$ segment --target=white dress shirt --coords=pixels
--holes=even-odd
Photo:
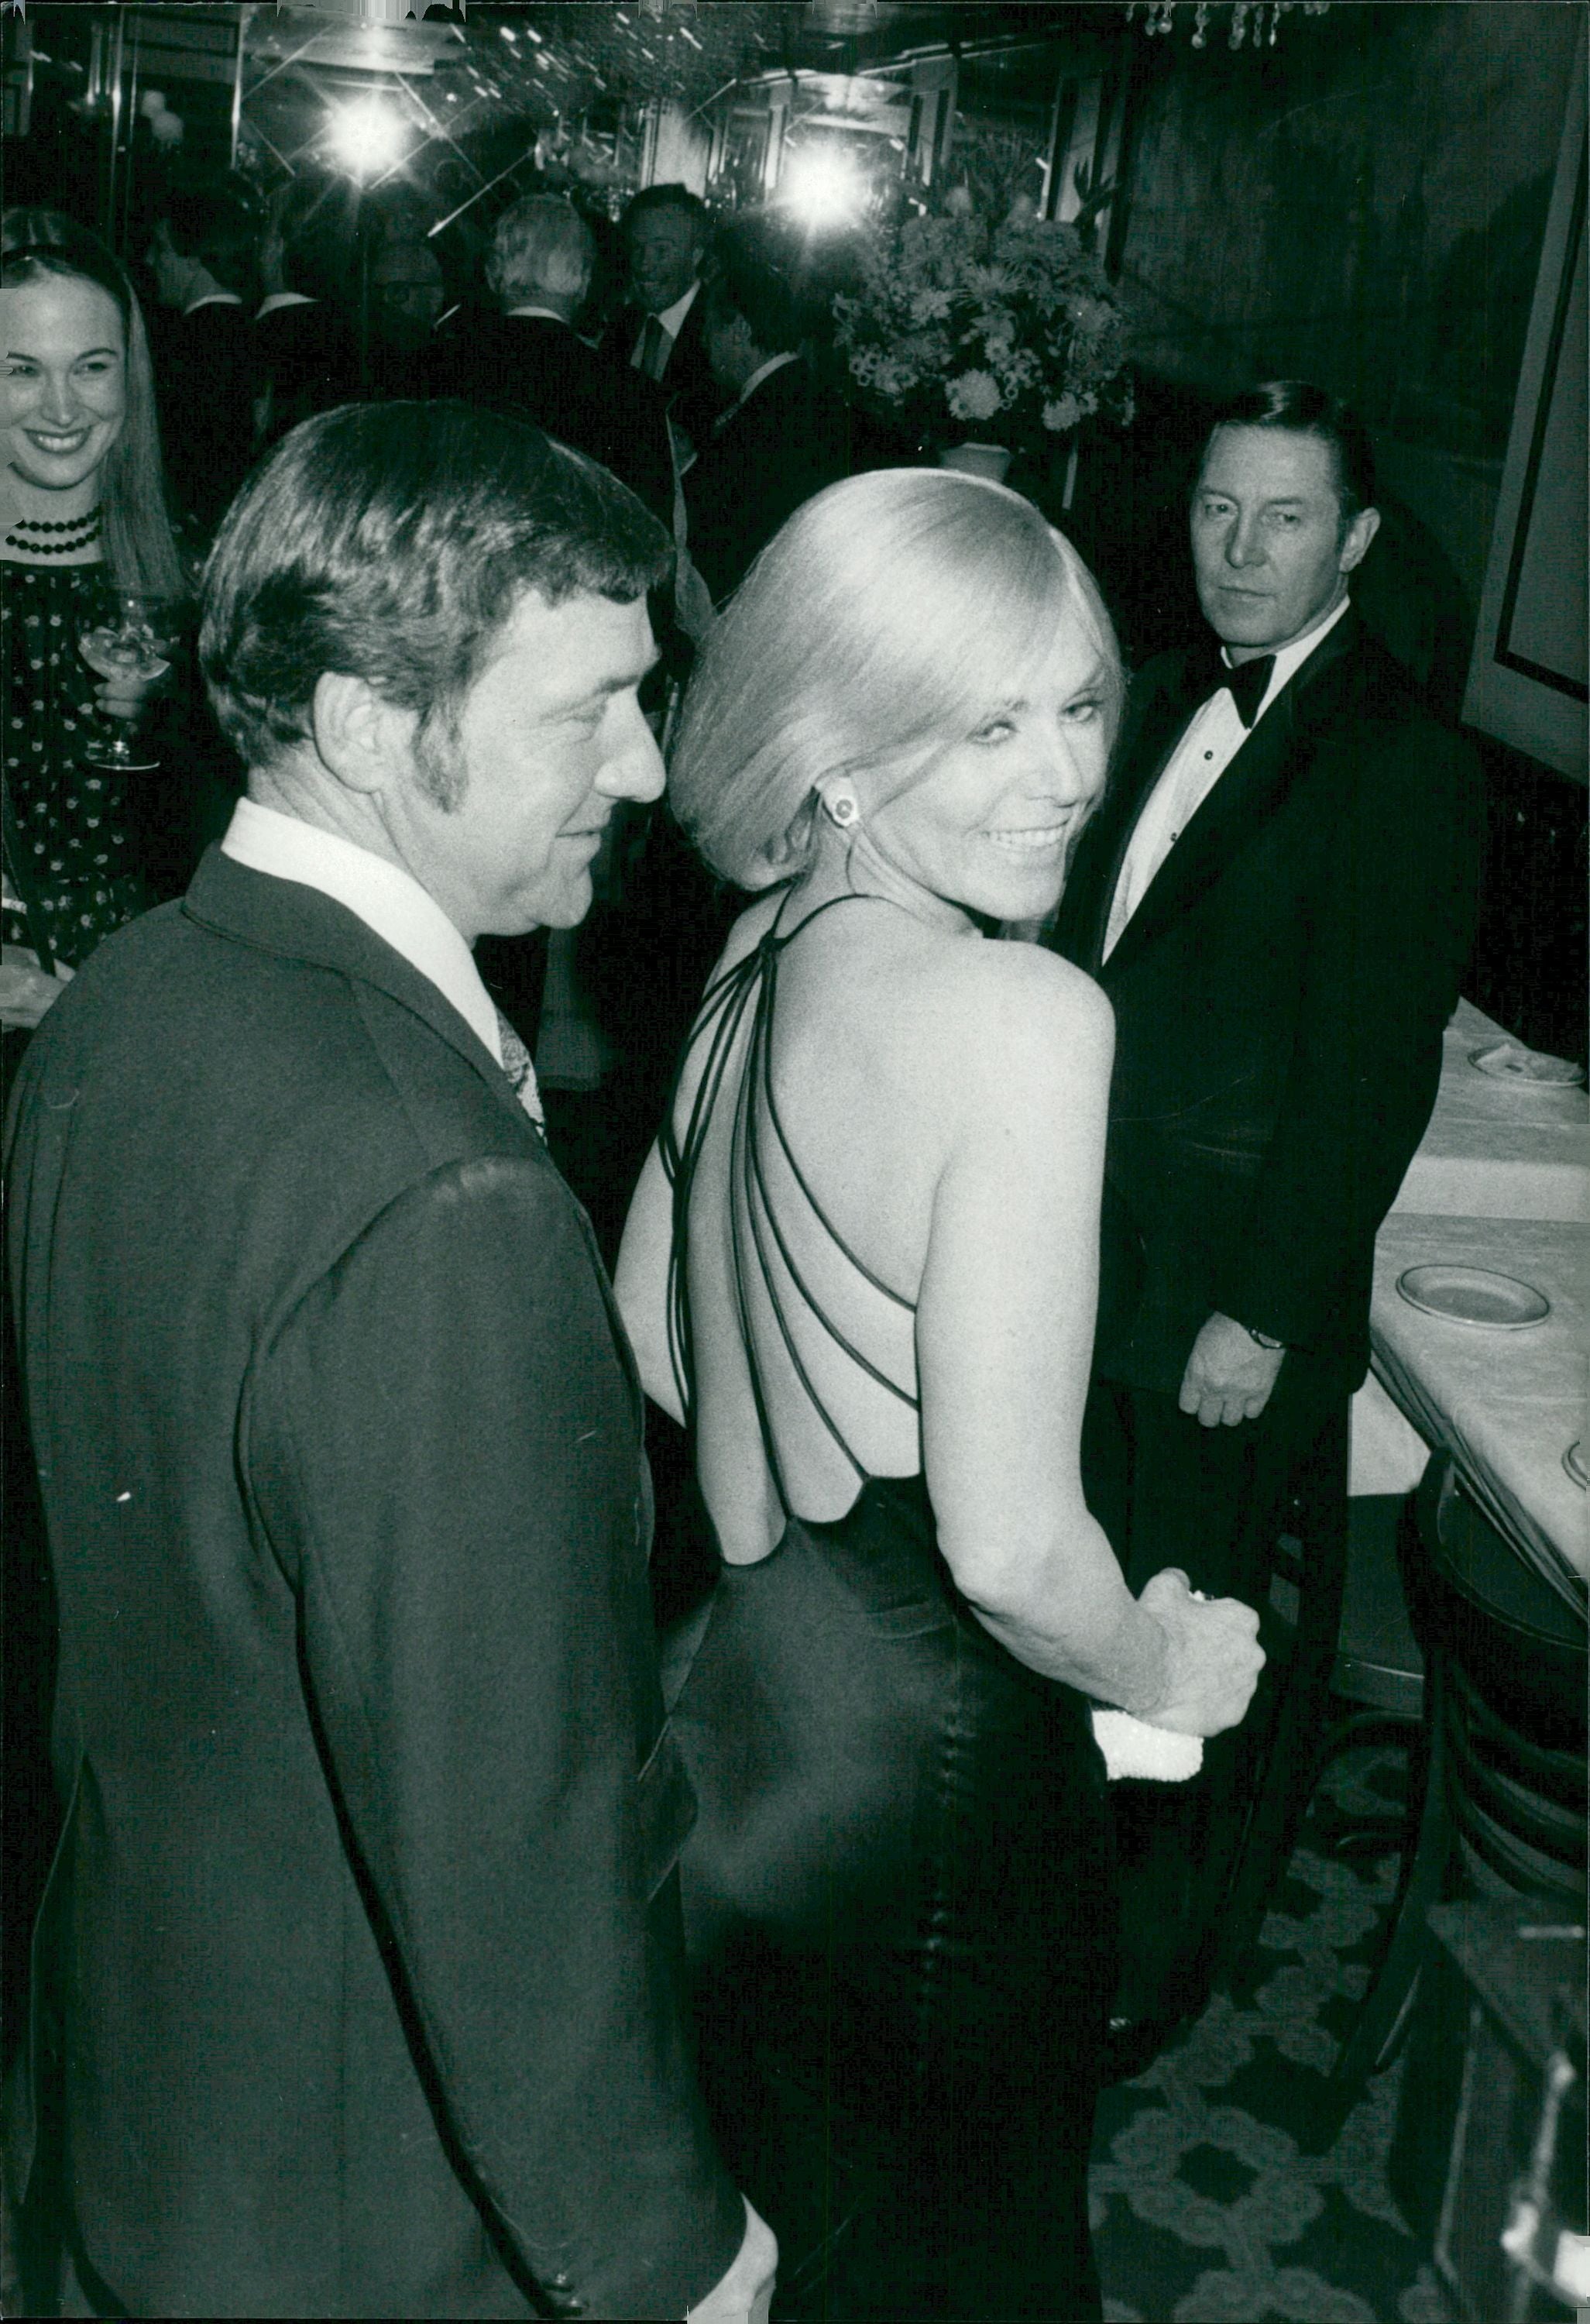
[[[236,802],[221,852],[251,869],[314,889],[341,903],[432,984],[467,1023],[499,1066],[503,1061],[497,1010],[483,982],[466,940],[427,891],[406,871],[340,836],[244,798]]]
[[[1172,849],[1253,730],[1245,726],[1230,693],[1223,687],[1210,696],[1196,713],[1160,776],[1136,822],[1117,879],[1102,952],[1107,960]],[[1345,596],[1324,620],[1278,650],[1266,688],[1255,717],[1255,728],[1299,668],[1346,612],[1349,600]],[[1221,659],[1230,666],[1226,648]]]

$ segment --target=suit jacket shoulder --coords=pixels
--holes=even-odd
[[[528,420],[609,468],[663,521],[672,523],[673,473],[663,395],[651,382],[591,348],[566,325],[547,317],[481,315],[450,335],[444,369],[449,392]]]
[[[740,407],[723,417],[684,477],[691,554],[716,601],[736,587],[755,557],[796,509],[823,487],[850,473],[850,453],[848,407],[817,381],[805,359],[797,359],[771,374]]]

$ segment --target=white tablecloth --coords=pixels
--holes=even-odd
[[[1590,1210],[1590,1102],[1584,1089],[1493,1079],[1472,1066],[1470,1054],[1504,1038],[1503,1029],[1464,1001],[1448,1028],[1440,1089],[1432,1121],[1377,1241],[1372,1316],[1374,1376],[1353,1406],[1351,1489],[1358,1493],[1411,1490],[1432,1446],[1451,1451],[1491,1519],[1563,1594],[1580,1603],[1590,1564],[1590,1501],[1562,1465],[1569,1444],[1590,1442],[1585,1326]],[[1442,1262],[1475,1266],[1530,1283],[1551,1301],[1550,1314],[1539,1325],[1508,1331],[1448,1321],[1414,1309],[1396,1292],[1397,1278],[1412,1266]]]
[[[1563,1466],[1570,1444],[1589,1440],[1585,1335],[1590,1231],[1548,1222],[1392,1214],[1377,1240],[1373,1319],[1374,1373],[1429,1444],[1452,1451],[1485,1514],[1566,1596],[1574,1594],[1567,1576],[1590,1577],[1590,1499]],[[1397,1292],[1397,1280],[1407,1269],[1433,1262],[1481,1267],[1527,1282],[1550,1300],[1550,1313],[1538,1324],[1512,1330],[1475,1325],[1421,1312]]]

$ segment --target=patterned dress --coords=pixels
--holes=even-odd
[[[0,714],[4,718],[4,781],[20,863],[8,865],[7,895],[20,888],[30,897],[56,958],[76,967],[106,936],[147,908],[152,899],[139,866],[129,821],[127,786],[151,777],[114,773],[90,764],[86,752],[108,740],[113,728],[94,702],[97,680],[78,650],[79,632],[112,611],[106,567],[99,563],[59,568],[0,559]],[[6,944],[32,943],[25,916],[8,903],[3,913]]]

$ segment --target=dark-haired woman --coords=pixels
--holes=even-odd
[[[1079,1446],[1093,1323],[1111,1019],[1095,985],[1049,953],[983,939],[988,924],[1041,919],[1056,902],[1070,847],[1104,780],[1122,683],[1111,627],[1086,567],[1028,502],[999,487],[937,470],[859,476],[809,501],[763,553],[716,625],[692,685],[670,779],[677,815],[714,870],[756,894],[718,965],[628,1225],[617,1284],[648,1392],[694,1429],[698,1475],[723,1560],[709,1620],[673,1715],[700,1811],[682,1862],[708,2081],[730,2155],[781,2239],[779,2313],[806,2319],[1083,2319],[1099,2312],[1087,2227],[1086,2159],[1114,1954],[1114,1895],[1101,1759],[1089,1726],[1089,1698],[1184,1735],[1213,1734],[1242,1717],[1261,1661],[1250,1609],[1193,1600],[1183,1575],[1162,1572],[1135,1600],[1080,1489]]]
[[[11,209],[0,222],[0,695],[3,703],[5,819],[4,973],[0,977],[0,1022],[10,1028],[34,1025],[96,943],[152,901],[138,849],[138,801],[128,789],[148,775],[119,775],[94,763],[92,754],[115,730],[106,721],[135,718],[145,706],[147,687],[97,680],[79,652],[80,635],[112,613],[115,590],[139,589],[174,602],[183,594],[184,573],[165,511],[147,343],[136,300],[121,266],[94,235],[48,209]]]

